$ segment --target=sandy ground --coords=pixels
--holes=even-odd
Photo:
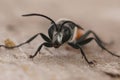
[[[49,27],[49,23],[50,22],[45,19],[37,17],[34,17],[24,18],[20,16],[23,14],[35,12],[33,13],[41,13],[49,16],[55,20],[57,20],[60,18],[67,18],[72,20],[79,24],[87,30],[91,29],[95,31],[101,38],[103,40],[108,43],[112,42],[114,42],[110,45],[105,46],[115,53],[119,55],[120,55],[120,35],[119,37],[120,31],[120,1],[118,0],[63,0],[25,0],[27,1],[19,0],[1,0],[0,3],[0,44],[4,44],[4,40],[8,38],[15,42],[17,44],[18,44],[26,40],[35,34],[39,32],[43,32],[43,33],[47,34],[47,30]],[[85,46],[84,50],[89,60],[94,60],[96,61],[96,65],[92,67],[89,66],[82,57],[79,50],[76,50],[70,47],[67,46],[69,45],[64,45],[58,49],[50,48],[43,48],[40,55],[38,55],[32,60],[28,58],[29,55],[34,54],[37,48],[43,41],[40,37],[39,37],[34,40],[34,41],[27,45],[22,46],[22,47],[11,50],[0,48],[0,80],[120,80],[120,58],[115,58],[117,57],[112,56],[106,52],[101,50],[96,44],[95,42],[92,42],[86,46]]]

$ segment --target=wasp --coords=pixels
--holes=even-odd
[[[29,43],[33,40],[39,35],[44,39],[44,41],[38,48],[34,54],[35,55],[31,55],[28,57],[33,58],[40,52],[40,51],[43,46],[51,48],[50,47],[58,48],[64,44],[66,43],[72,47],[76,49],[79,49],[82,55],[88,64],[93,64],[93,61],[89,61],[86,56],[83,50],[83,46],[94,40],[97,44],[98,46],[112,55],[118,57],[120,57],[119,55],[117,55],[110,51],[105,47],[104,46],[104,42],[99,38],[95,32],[91,30],[85,31],[84,28],[81,27],[81,26],[70,20],[64,19],[60,20],[56,22],[54,20],[47,16],[42,14],[32,13],[30,14],[26,14],[21,16],[27,17],[28,16],[39,16],[47,19],[51,22],[50,27],[48,30],[48,33],[49,37],[42,33],[38,33],[36,34],[32,37],[26,41],[18,45],[9,47],[5,45],[0,45],[0,47],[3,47],[11,49],[19,47],[25,44]],[[93,34],[93,37],[88,36],[91,34]]]

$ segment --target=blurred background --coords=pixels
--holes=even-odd
[[[116,51],[117,54],[120,54],[120,35],[119,37],[120,31],[120,0],[0,0],[0,44],[3,44],[5,39],[9,38],[16,42],[17,44],[22,42],[26,40],[32,36],[33,35],[39,32],[42,32],[46,34],[49,27],[50,22],[47,20],[43,18],[39,17],[23,17],[20,15],[31,13],[38,13],[46,15],[50,17],[55,21],[61,18],[67,18],[82,26],[85,30],[89,30],[90,29],[95,31],[104,41],[109,43],[109,42],[113,41],[114,45],[108,47],[112,49],[110,50]],[[101,52],[97,52],[94,50],[96,50],[96,46],[90,46],[93,47],[89,49],[95,48],[91,51],[95,53],[100,53],[99,56],[97,54],[93,54],[91,55],[96,55],[98,60],[100,63],[104,63],[97,66],[96,71],[92,70],[88,67],[80,68],[81,63],[84,67],[88,64],[84,64],[83,59],[80,63],[78,60],[80,60],[78,58],[74,60],[75,56],[74,58],[70,57],[72,60],[68,57],[64,60],[65,57],[57,61],[57,58],[56,58],[49,61],[54,61],[52,62],[54,63],[49,63],[50,66],[46,67],[46,62],[49,62],[47,58],[43,59],[43,62],[39,62],[40,60],[38,59],[39,64],[36,64],[32,63],[29,59],[27,62],[27,59],[23,60],[24,61],[26,65],[24,65],[21,60],[20,62],[22,63],[19,63],[20,58],[17,61],[13,59],[12,62],[6,58],[6,51],[1,49],[0,54],[4,56],[0,57],[0,62],[5,62],[5,65],[2,64],[4,63],[0,63],[0,68],[3,73],[0,77],[0,80],[32,80],[37,79],[35,80],[40,80],[40,78],[43,80],[80,80],[98,80],[102,80],[100,79],[109,80],[113,80],[113,78],[107,76],[101,77],[104,75],[100,72],[98,71],[103,71],[107,69],[111,72],[115,71],[115,73],[119,73],[120,71],[120,63],[118,62],[110,65],[109,63],[108,63],[107,67],[105,64],[103,59],[103,62],[98,58],[101,54]],[[31,43],[34,48],[29,51],[30,47],[26,47],[22,50],[25,51],[29,54],[34,53],[36,49],[40,44],[42,40],[41,38]],[[21,75],[21,67],[16,67],[16,64],[19,65],[17,64],[25,66],[25,71],[27,68],[27,73],[31,73],[29,75],[23,72]],[[113,60],[114,62],[114,59],[112,59],[112,55],[106,58],[103,54],[102,55],[101,59],[107,58],[105,59],[109,62]],[[16,52],[16,49],[15,52],[7,51],[9,53],[20,53],[16,56],[22,55],[21,52]],[[31,78],[32,72],[36,73],[36,75],[32,76],[34,78]],[[62,60],[63,63],[58,62]],[[15,64],[14,68],[12,64]],[[42,70],[39,73],[38,70]],[[80,74],[82,76],[80,76],[76,74]],[[17,77],[14,76],[15,73]],[[112,66],[111,65],[116,65],[116,66]],[[67,59],[69,60],[71,61],[67,61]],[[9,65],[9,69],[7,68]],[[12,67],[13,70],[10,69]],[[12,72],[12,71],[14,70],[13,74]],[[115,59],[117,62],[118,60]],[[117,65],[118,70],[116,67]],[[59,73],[57,72],[62,71]],[[53,75],[49,74],[52,73]],[[107,54],[104,55],[107,56]],[[63,65],[63,67],[60,66]],[[75,51],[71,52],[72,53]],[[80,52],[75,52],[78,53]],[[37,65],[38,67],[35,66]],[[56,65],[58,66],[53,66]],[[31,68],[32,65],[32,70]],[[35,70],[36,72],[33,71]],[[7,79],[5,78],[8,77]],[[97,75],[97,79],[96,78]]]
[[[114,34],[112,33],[108,33],[111,32],[115,32],[119,33],[119,28],[120,22],[119,24],[120,16],[120,4],[119,6],[120,1],[118,0],[80,0],[62,0],[58,1],[54,0],[34,0],[36,1],[30,0],[24,0],[26,1],[20,0],[21,1],[15,0],[11,0],[7,1],[5,0],[1,0],[0,3],[0,11],[1,9],[0,16],[0,22],[1,28],[7,26],[14,26],[20,28],[20,27],[24,30],[28,30],[28,31],[23,31],[27,33],[30,29],[31,27],[33,32],[33,30],[40,32],[44,30],[47,33],[47,29],[49,28],[49,21],[39,17],[34,17],[24,18],[20,15],[31,13],[39,13],[44,14],[50,17],[56,21],[57,20],[61,18],[67,18],[72,20],[79,24],[87,30],[87,29],[91,29],[96,30],[97,34],[101,34],[101,30],[104,35],[103,36],[110,34]],[[114,37],[114,36],[109,36],[107,37],[111,37],[107,39],[115,38]],[[109,29],[109,31],[110,32],[106,31]],[[41,30],[42,28],[43,30]],[[29,26],[29,29],[28,28]],[[40,29],[37,29],[38,28]],[[107,33],[109,34],[106,34]]]

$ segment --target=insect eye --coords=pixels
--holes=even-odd
[[[71,33],[69,28],[64,28],[63,31],[63,37],[62,41],[65,42],[69,40],[71,36]]]
[[[55,28],[54,27],[56,26],[52,25],[48,30],[48,34],[51,39],[53,38],[53,35],[55,31]]]

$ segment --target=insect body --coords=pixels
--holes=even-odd
[[[113,53],[106,48],[105,49],[103,41],[96,35],[96,33],[90,30],[86,32],[85,32],[83,28],[72,21],[63,19],[64,20],[60,20],[56,22],[55,22],[50,18],[47,16],[40,14],[32,13],[34,14],[27,14],[23,15],[24,17],[31,16],[40,16],[45,18],[51,21],[51,24],[49,30],[48,28],[48,33],[49,37],[42,33],[39,33],[35,35],[26,41],[16,46],[10,47],[4,45],[0,45],[2,47],[9,48],[13,49],[11,48],[16,48],[28,43],[29,43],[39,35],[46,41],[40,45],[34,55],[30,55],[30,58],[34,58],[36,56],[43,46],[50,47],[59,48],[62,44],[66,43],[73,47],[73,48],[78,49],[80,50],[82,55],[87,62],[89,64],[93,64],[93,62],[88,60],[82,48],[82,46],[86,45],[88,43],[93,40],[97,43],[100,48],[101,46],[101,48],[109,53],[114,56],[119,57],[120,57],[120,56]],[[92,34],[95,36],[93,37],[89,37],[90,34]]]

